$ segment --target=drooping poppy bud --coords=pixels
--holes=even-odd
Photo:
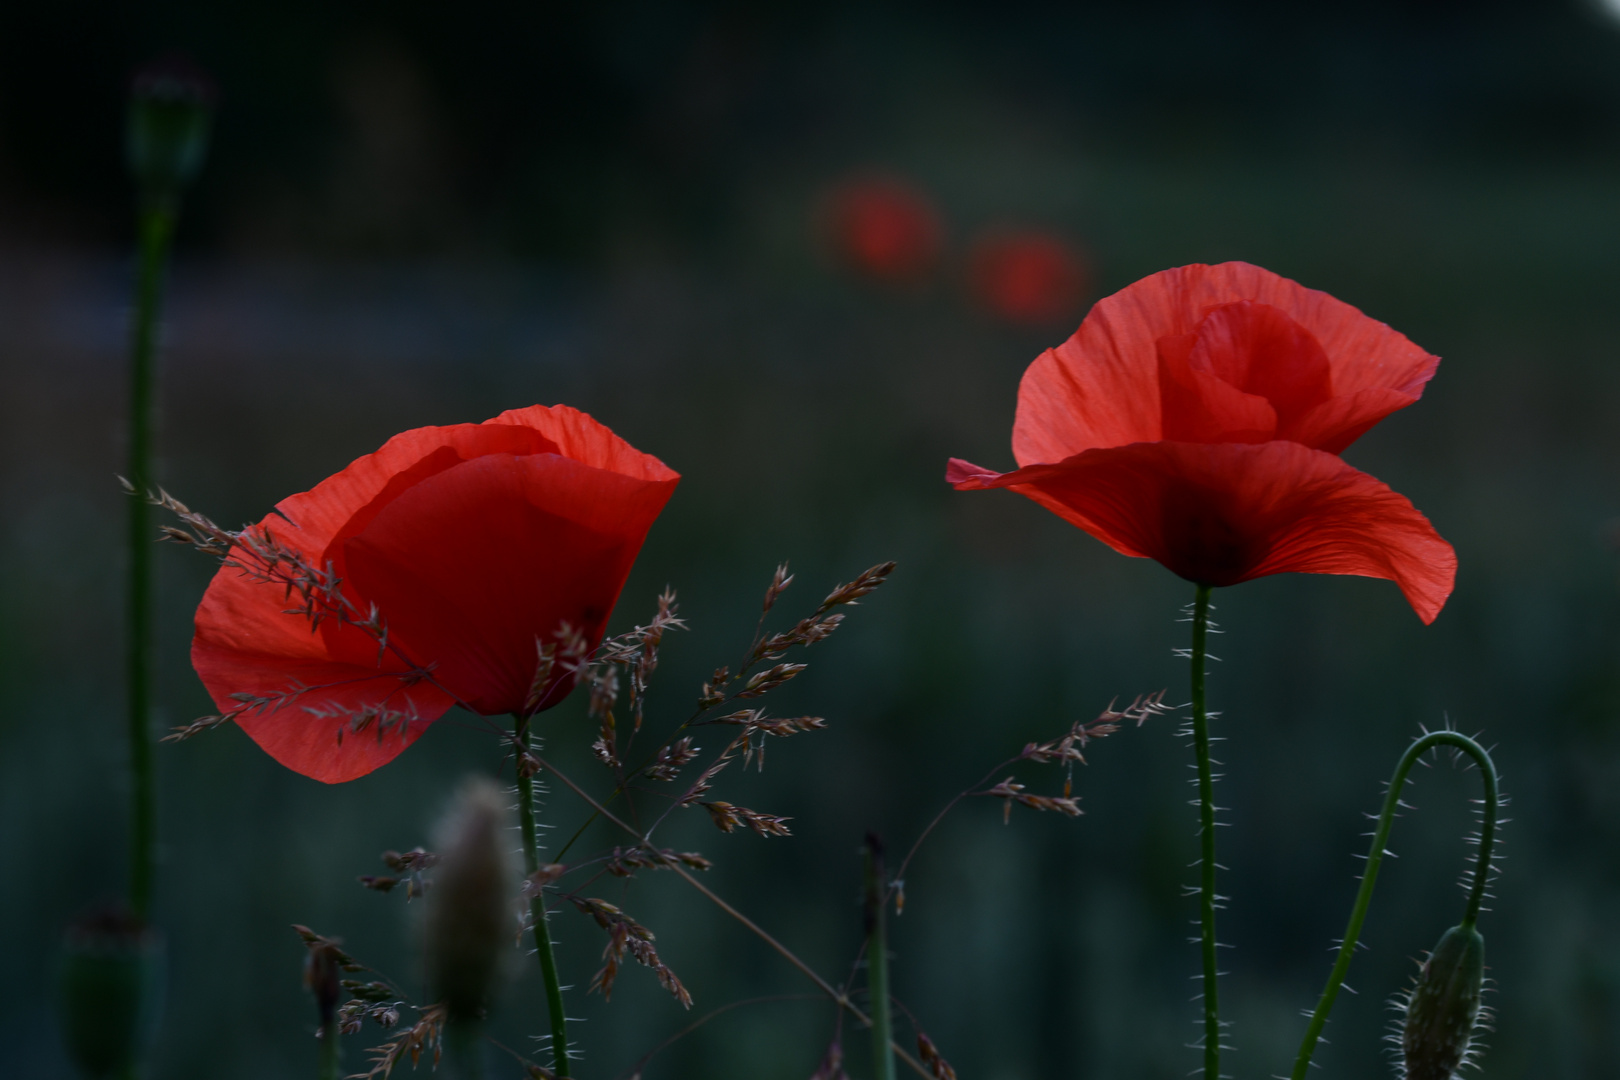
[[[444,1002],[451,1025],[480,1021],[488,1007],[502,953],[509,947],[514,889],[502,838],[510,824],[504,795],[488,780],[476,779],[468,783],[440,827],[436,842],[440,858],[430,890],[425,943],[429,976],[437,996]]]
[[[1405,1017],[1401,1038],[1406,1080],[1448,1080],[1479,1050],[1474,1042],[1479,1026],[1484,965],[1484,938],[1473,928],[1459,925],[1447,930],[1425,962],[1405,1002]]]
[[[131,87],[127,135],[128,164],[146,197],[172,197],[197,174],[206,153],[217,93],[211,80],[190,62],[180,57],[167,57],[137,71]]]
[[[69,1055],[85,1077],[95,1078],[128,1075],[143,1059],[156,1029],[162,1003],[166,951],[160,934],[121,908],[110,908],[93,913],[70,927],[65,936],[58,986],[64,1040]]]

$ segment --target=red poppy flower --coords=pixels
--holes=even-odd
[[[837,255],[855,270],[876,279],[898,282],[914,281],[924,276],[936,263],[942,250],[942,228],[938,214],[927,196],[906,181],[887,177],[874,177],[847,182],[832,192],[826,209],[830,241]]]
[[[1085,291],[1087,275],[1083,262],[1073,247],[1057,237],[1039,231],[987,235],[976,244],[970,259],[971,285],[980,302],[997,316],[1015,323],[1040,324],[1072,320]]]
[[[572,689],[574,673],[560,663],[541,673],[536,644],[554,645],[564,623],[594,648],[650,526],[672,494],[679,475],[576,409],[535,407],[507,412],[487,422],[408,430],[308,491],[289,497],[250,531],[209,586],[196,615],[192,662],[217,705],[280,763],[329,784],[362,776],[395,757],[454,703],[487,715],[548,708]]]
[[[1282,572],[1352,574],[1393,580],[1425,623],[1433,621],[1453,588],[1456,554],[1406,498],[1336,456],[1383,417],[1416,401],[1440,362],[1400,334],[1341,301],[1251,265],[1186,266],[1152,275],[1097,303],[1068,342],[1036,359],[1022,379],[1012,441],[1017,471],[1001,474],[953,458],[946,478],[960,490],[1010,487],[1125,554],[1154,559],[1189,581],[1219,587]]]

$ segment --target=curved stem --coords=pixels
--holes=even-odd
[[[156,339],[161,303],[162,279],[175,220],[170,205],[144,200],[138,217],[139,255],[130,351],[128,478],[135,496],[129,500],[126,659],[127,712],[131,775],[129,902],[132,913],[144,921],[149,914],[155,861],[155,799],[150,721],[152,655],[152,547],[150,509],[144,494],[152,487],[151,450],[156,377],[155,368]]]
[[[1191,677],[1194,746],[1198,777],[1200,828],[1200,913],[1204,1026],[1204,1057],[1203,1076],[1208,1080],[1218,1080],[1221,1042],[1217,980],[1216,903],[1215,812],[1205,687],[1208,617],[1212,587],[1200,584],[1197,588],[1192,624]]]
[[[1499,778],[1489,753],[1472,738],[1454,731],[1434,731],[1418,739],[1404,752],[1392,776],[1369,851],[1367,863],[1338,955],[1317,1006],[1312,1015],[1290,1079],[1303,1080],[1329,1014],[1349,968],[1366,914],[1407,776],[1422,754],[1439,745],[1450,745],[1469,755],[1481,770],[1485,791],[1479,846],[1470,893],[1461,926],[1471,929],[1478,917],[1488,879],[1499,806]]]
[[[559,1077],[570,1076],[565,1014],[553,946],[550,938],[543,893],[538,887],[531,898],[530,912],[535,944],[545,984],[554,1060],[553,1068]],[[533,780],[520,766],[517,771],[518,805],[526,874],[532,875],[539,869],[538,844],[534,805]],[[517,720],[517,739],[526,750],[530,745],[529,722],[520,716]]]

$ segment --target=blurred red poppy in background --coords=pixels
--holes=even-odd
[[[1433,621],[1453,588],[1456,554],[1406,498],[1336,456],[1380,419],[1416,401],[1440,361],[1398,333],[1339,300],[1251,265],[1185,266],[1152,275],[1097,303],[1068,342],[1039,356],[1022,378],[1012,441],[1019,470],[1002,474],[952,458],[946,478],[961,491],[1005,487],[1023,494],[1124,554],[1155,559],[1185,579],[1218,587],[1283,572],[1362,575],[1393,580],[1425,623]]]
[[[211,583],[197,612],[192,662],[217,705],[279,762],[329,784],[365,775],[395,757],[454,703],[486,715],[546,709],[572,689],[575,673],[560,663],[541,671],[538,645],[554,646],[565,623],[594,649],[645,536],[678,483],[679,475],[576,409],[535,407],[506,412],[488,422],[408,430],[308,491],[290,496],[244,537],[259,537],[286,553],[264,574],[265,560],[239,545]]]
[[[943,247],[943,230],[938,212],[927,195],[910,183],[894,177],[872,176],[846,181],[831,192],[826,202],[824,226],[835,254],[847,265],[868,277],[893,282],[915,282],[926,276],[937,264]]]
[[[973,294],[984,307],[1007,321],[1024,324],[1072,323],[1083,301],[1089,275],[1079,252],[1071,245],[1054,235],[1033,231],[989,233],[974,244],[969,263],[969,276]]]

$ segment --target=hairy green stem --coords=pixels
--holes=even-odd
[[[152,536],[146,492],[153,486],[151,458],[156,376],[156,339],[160,316],[163,277],[175,221],[172,203],[144,199],[139,214],[139,253],[131,347],[128,431],[128,479],[135,489],[129,503],[126,656],[127,710],[131,776],[129,906],[143,922],[149,915],[155,865],[155,797],[152,744],[150,728],[153,654],[152,611]]]
[[[1498,773],[1487,751],[1476,741],[1460,733],[1448,730],[1429,733],[1415,741],[1401,757],[1393,774],[1373,836],[1361,882],[1337,958],[1309,1024],[1291,1075],[1291,1080],[1304,1080],[1314,1051],[1350,965],[1370,903],[1375,884],[1407,776],[1422,755],[1437,746],[1448,745],[1470,756],[1480,769],[1485,790],[1478,850],[1462,926],[1471,929],[1477,920],[1488,880],[1500,801]]]
[[[1221,1043],[1217,978],[1216,904],[1215,811],[1205,686],[1208,623],[1212,586],[1200,584],[1197,588],[1192,623],[1191,682],[1194,746],[1198,775],[1200,835],[1200,924],[1201,928],[1204,1076],[1208,1080],[1218,1080]]]
[[[868,944],[868,984],[875,1080],[896,1080],[895,1058],[892,1049],[892,1013],[890,1001],[886,917],[887,896],[882,845],[876,835],[869,832],[866,837],[865,854],[865,909]]]
[[[553,1069],[559,1077],[570,1077],[565,1015],[557,966],[549,931],[543,893],[539,888],[535,888],[529,905],[535,943],[545,985],[554,1059]],[[517,775],[520,821],[526,873],[531,876],[540,868],[532,775],[526,775],[520,760]],[[517,740],[526,750],[530,745],[529,723],[526,718],[517,717]]]

